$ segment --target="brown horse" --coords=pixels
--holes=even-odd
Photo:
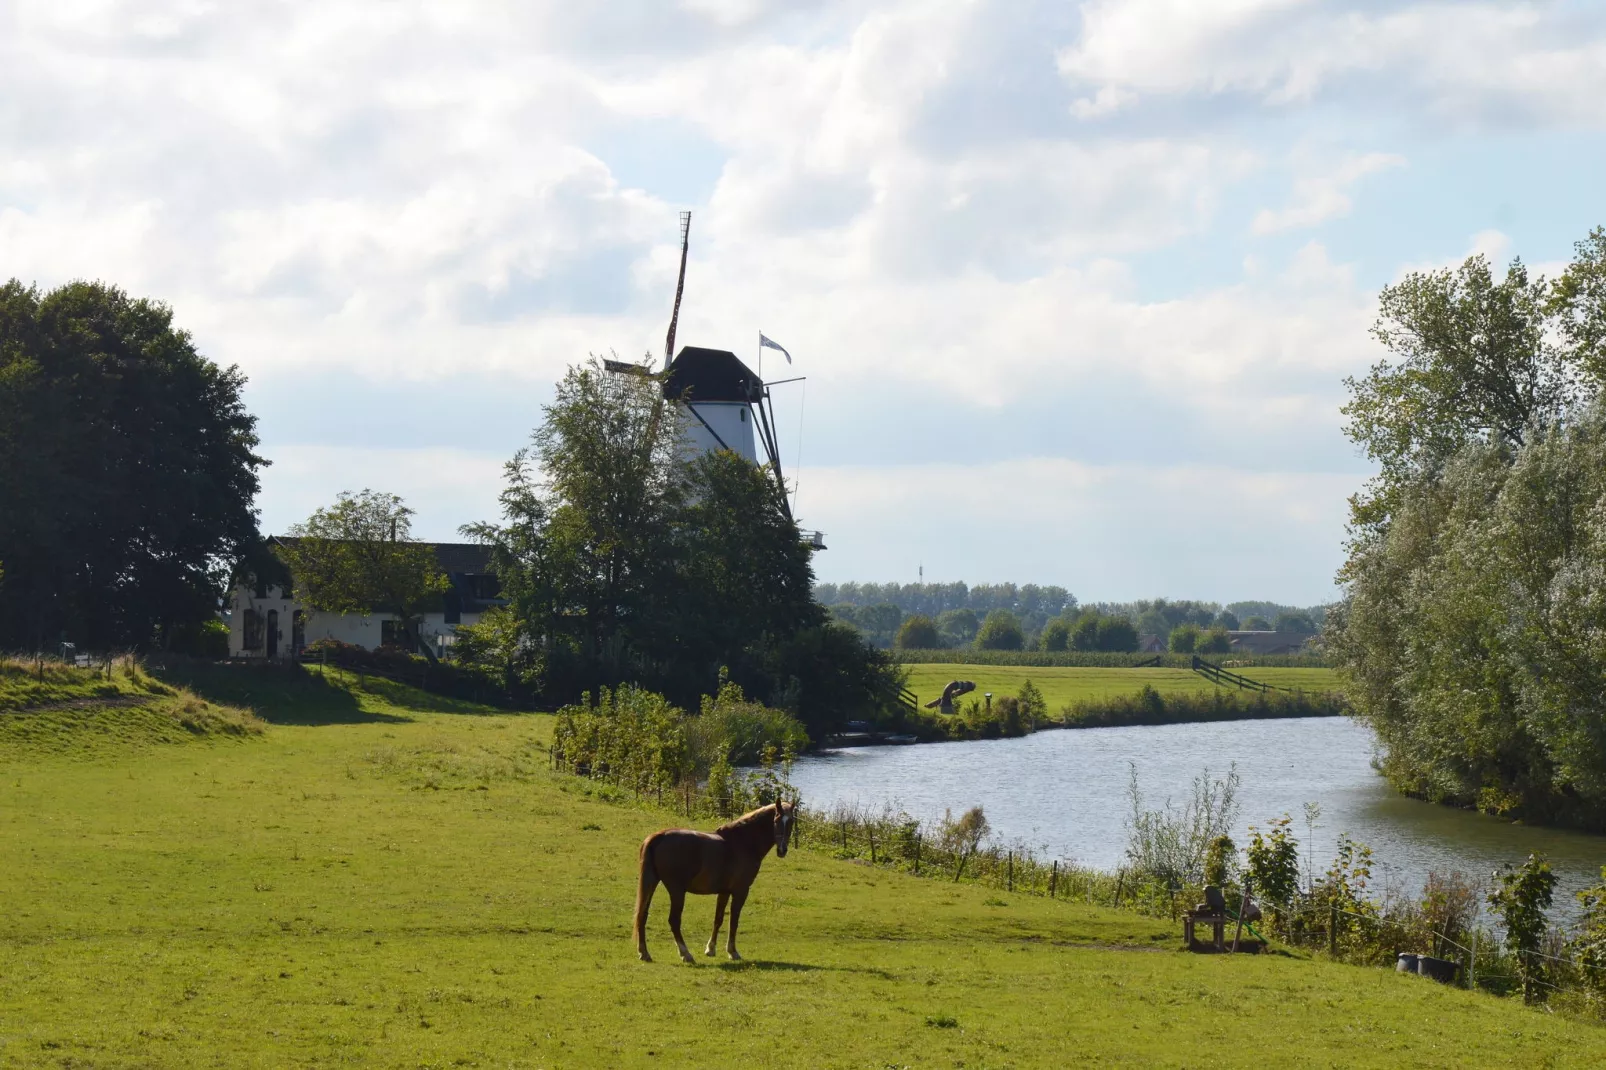
[[[797,806],[778,801],[723,824],[713,834],[684,829],[664,830],[647,837],[640,848],[640,873],[633,929],[641,961],[652,962],[645,943],[645,925],[654,891],[661,880],[670,895],[669,925],[684,963],[695,962],[681,935],[681,918],[686,893],[718,895],[713,930],[704,953],[712,957],[727,903],[731,912],[726,949],[731,960],[741,960],[735,945],[741,910],[763,859],[773,845],[779,858],[786,856]]]

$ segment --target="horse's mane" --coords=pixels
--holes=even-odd
[[[773,804],[766,805],[744,814],[718,827],[715,833],[722,833],[743,830],[767,820],[773,822],[775,814]]]

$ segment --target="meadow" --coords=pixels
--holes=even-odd
[[[82,719],[0,740],[0,1067],[571,1066],[959,1067],[1256,1065],[1589,1066],[1606,1062],[1606,1029],[1423,980],[1291,954],[1199,956],[1178,952],[1179,928],[1169,920],[893,872],[811,850],[767,860],[742,919],[742,964],[707,958],[688,968],[672,961],[661,895],[648,932],[658,963],[636,962],[628,932],[639,840],[674,819],[605,788],[548,770],[549,717],[501,713],[352,677],[210,668],[166,675],[234,718],[259,717],[261,733],[187,730],[181,735],[86,730]],[[687,908],[687,942],[702,945],[713,902],[693,897]],[[73,707],[89,718],[140,720],[137,702]],[[38,716],[37,702],[4,709],[0,721]]]
[[[1072,703],[1134,694],[1146,685],[1166,696],[1212,691],[1217,686],[1191,670],[1179,668],[1152,668],[1021,666],[940,664],[907,664],[908,684],[921,704],[938,698],[948,682],[958,679],[976,682],[977,691],[966,698],[976,698],[990,690],[997,697],[1016,694],[1028,679],[1043,693],[1050,712]],[[1335,670],[1318,668],[1251,667],[1234,670],[1246,677],[1279,687],[1326,693],[1340,689]]]

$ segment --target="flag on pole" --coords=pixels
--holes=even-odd
[[[789,352],[783,347],[760,332],[759,339],[759,344],[761,348],[770,348],[780,351],[786,359],[789,365],[792,361]]]

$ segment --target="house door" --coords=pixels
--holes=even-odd
[[[278,644],[279,640],[278,619],[278,610],[270,610],[267,615],[266,640],[266,656],[270,659],[278,657]]]

